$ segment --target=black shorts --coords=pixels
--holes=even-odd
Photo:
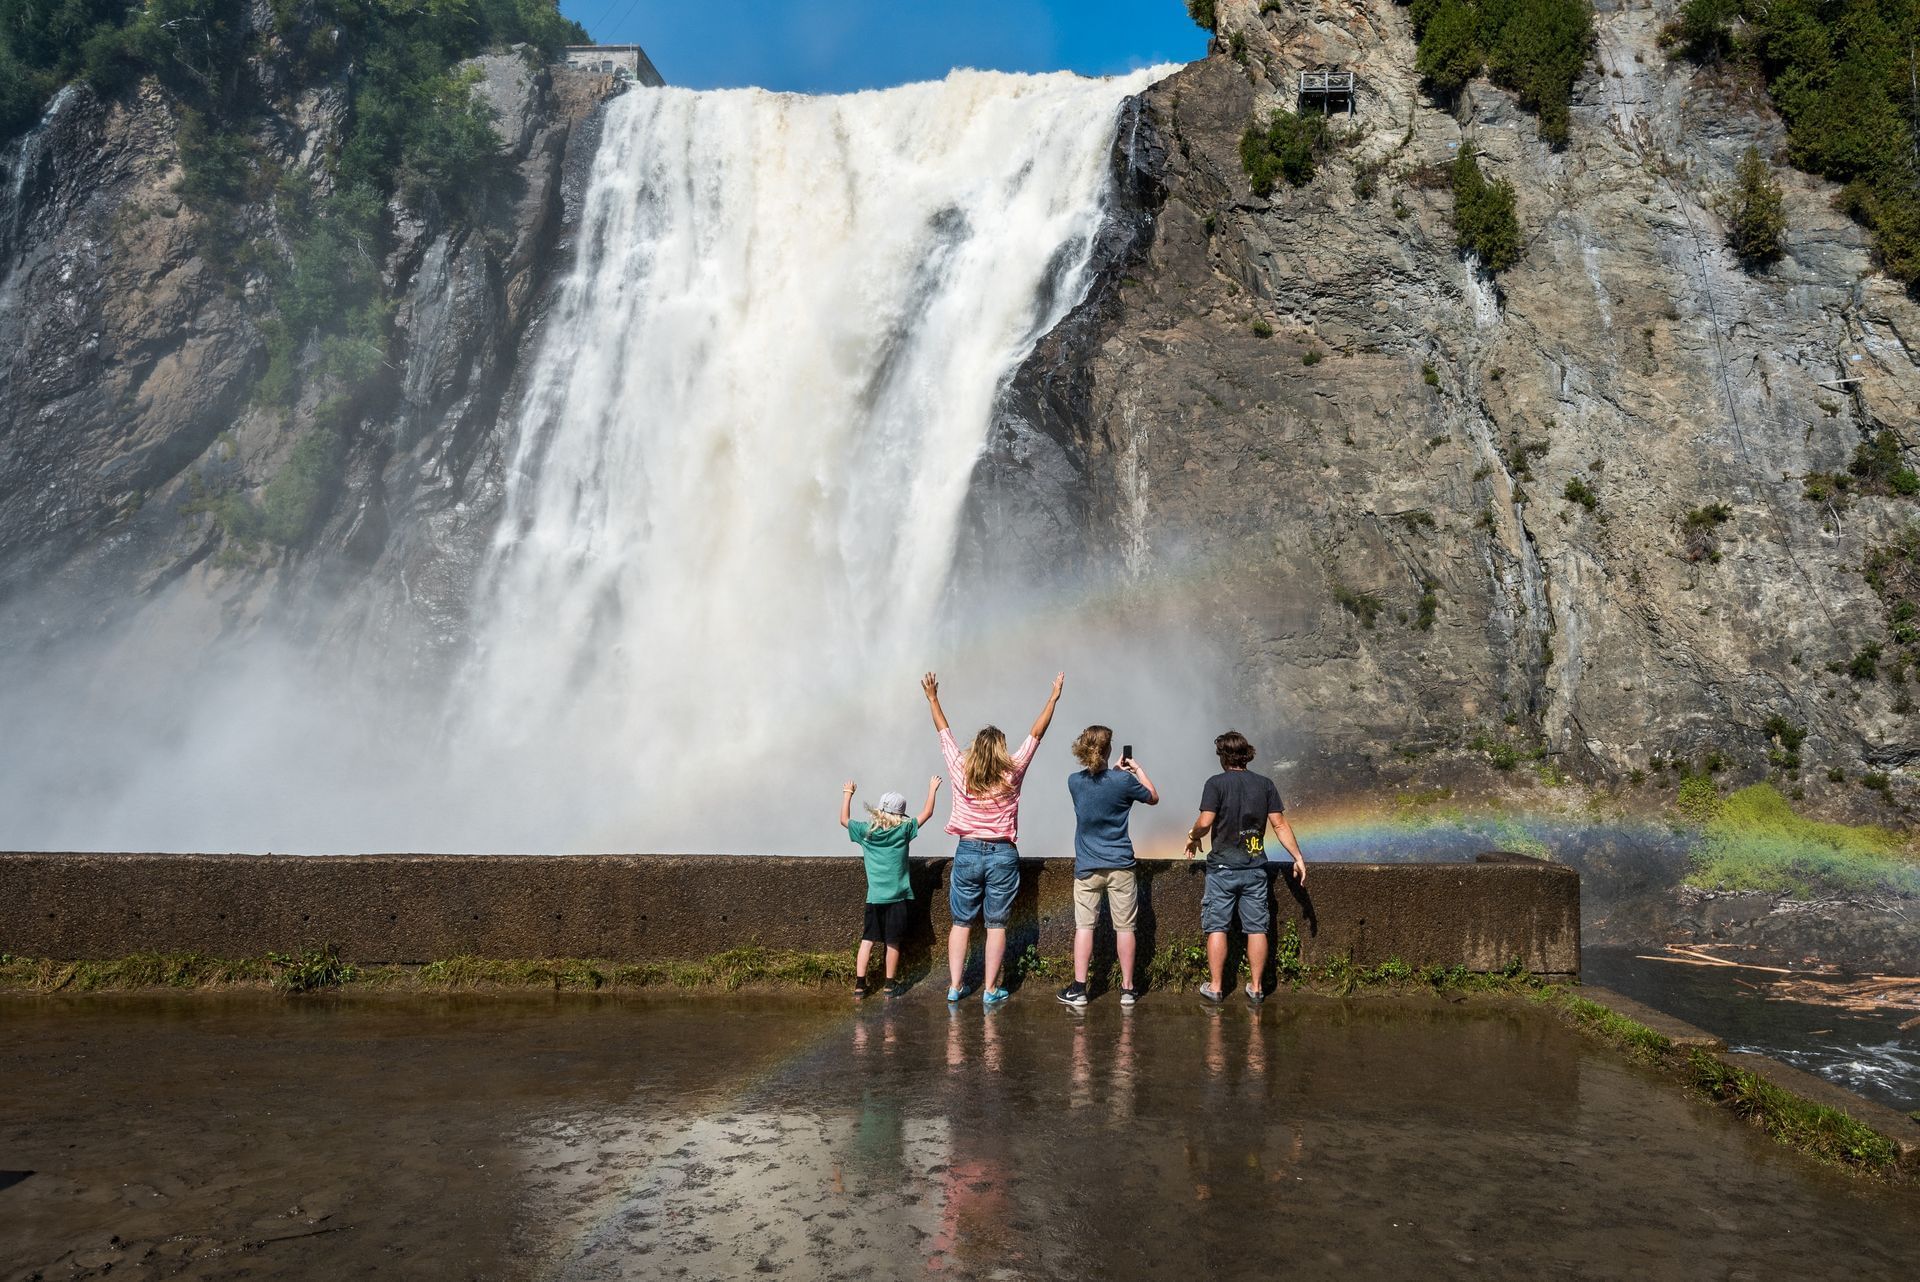
[[[912,904],[911,899],[884,904],[866,903],[862,940],[899,947],[905,942],[908,933]]]

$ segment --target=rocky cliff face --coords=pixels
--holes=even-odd
[[[568,213],[568,176],[591,154],[594,113],[615,82],[562,67],[537,67],[516,51],[473,60],[508,161],[507,177],[470,218],[425,217],[395,200],[382,273],[397,306],[382,372],[355,393],[343,464],[328,480],[315,532],[293,549],[238,545],[224,534],[207,498],[212,493],[256,494],[280,469],[320,412],[318,390],[291,408],[263,405],[256,394],[267,351],[254,298],[260,279],[210,262],[207,226],[181,205],[179,123],[164,95],[151,85],[105,102],[81,84],[64,90],[38,127],[0,155],[0,603],[11,602],[8,648],[46,644],[135,608],[164,584],[220,608],[199,612],[212,625],[248,627],[270,600],[294,601],[328,627],[356,626],[406,594],[405,626],[428,645],[445,634],[466,595],[462,575],[485,538],[459,533],[485,510],[499,450],[497,412],[554,266]],[[251,69],[271,110],[255,137],[266,159],[325,190],[324,156],[340,142],[344,86],[288,84],[283,63],[270,56]],[[352,616],[338,615],[330,586],[363,580],[397,585],[390,592],[358,593]],[[275,209],[269,203],[242,213],[253,231],[276,236]]]
[[[1783,169],[1789,230],[1785,260],[1750,273],[1725,246],[1722,195],[1746,146],[1773,154],[1785,137],[1759,86],[1666,56],[1657,39],[1675,6],[1596,4],[1596,53],[1575,94],[1571,142],[1554,151],[1508,93],[1478,80],[1447,110],[1420,93],[1407,11],[1386,0],[1223,0],[1211,55],[1154,87],[1120,146],[1136,239],[1120,238],[1093,295],[1021,371],[982,474],[973,562],[1003,563],[992,534],[1012,524],[1038,541],[1031,561],[1143,585],[1225,640],[1257,734],[1299,752],[1301,767],[1379,783],[1450,772],[1496,779],[1490,761],[1623,786],[1657,758],[1721,756],[1734,778],[1766,774],[1780,719],[1807,732],[1797,784],[1835,808],[1886,818],[1911,799],[1918,737],[1905,685],[1829,671],[1887,635],[1885,608],[1860,572],[1869,552],[1920,516],[1912,498],[1864,497],[1843,508],[1802,497],[1808,473],[1846,470],[1858,444],[1889,427],[1911,446],[1920,398],[1920,305],[1870,266],[1864,233],[1832,208],[1833,186]],[[1297,72],[1331,64],[1358,72],[1358,104],[1311,183],[1254,196],[1238,156],[1244,127],[1294,103]],[[1516,188],[1525,255],[1495,282],[1454,250],[1446,169],[1462,145]],[[1683,528],[1687,513],[1724,502],[1714,558]],[[1890,773],[1884,793],[1829,782],[1827,770]],[[1596,502],[1562,498],[1577,479]]]
[[[1656,42],[1675,5],[1598,6],[1596,54],[1576,93],[1570,143],[1552,150],[1508,93],[1479,80],[1445,109],[1420,92],[1407,13],[1389,0],[1221,0],[1213,53],[1153,88],[1124,119],[1115,156],[1118,202],[1090,299],[1043,341],[1011,387],[976,489],[963,567],[986,580],[1103,579],[1202,632],[1230,656],[1228,705],[1253,709],[1250,733],[1345,786],[1451,774],[1503,780],[1567,774],[1619,787],[1660,759],[1721,754],[1732,776],[1765,774],[1781,725],[1806,732],[1796,784],[1833,809],[1886,819],[1913,797],[1914,717],[1904,684],[1832,671],[1887,635],[1885,609],[1860,572],[1869,554],[1920,515],[1910,498],[1861,496],[1844,506],[1803,499],[1805,475],[1846,469],[1857,445],[1886,428],[1911,444],[1920,397],[1920,304],[1871,268],[1862,231],[1832,208],[1832,186],[1786,170],[1787,257],[1750,273],[1725,248],[1721,193],[1749,143],[1771,154],[1784,138],[1759,89],[1730,72],[1670,60]],[[398,303],[383,372],[357,396],[344,464],[312,533],[293,549],[235,547],[207,506],[209,492],[257,493],[283,467],[320,407],[263,408],[253,393],[267,356],[248,282],[213,269],[178,196],[177,120],[151,88],[105,102],[78,86],[0,157],[0,608],[12,609],[4,645],[53,644],[174,586],[200,627],[248,628],[281,600],[324,636],[374,628],[432,652],[458,643],[469,582],[497,515],[504,419],[566,232],[606,82],[505,54],[477,60],[513,175],[471,222],[425,221],[396,204],[384,270]],[[1357,107],[1312,182],[1256,198],[1239,161],[1241,131],[1293,99],[1297,71],[1334,63],[1359,73]],[[1517,188],[1525,255],[1495,281],[1454,250],[1445,168],[1462,145]],[[274,161],[313,175],[341,129],[341,85],[290,85],[271,58],[256,69],[275,108],[258,141]],[[1731,509],[1707,557],[1684,518],[1716,503]],[[1852,783],[1869,770],[1891,776],[1883,793]]]

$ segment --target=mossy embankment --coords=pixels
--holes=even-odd
[[[1769,784],[1759,783],[1740,789],[1721,799],[1709,789],[1695,799],[1702,824],[1687,883],[1703,889],[1750,890],[1780,893],[1803,899],[1879,894],[1920,897],[1920,859],[1905,838],[1883,827],[1822,821],[1797,814],[1786,797]]]
[[[1533,997],[1585,1031],[1617,1047],[1761,1129],[1774,1140],[1829,1165],[1874,1178],[1906,1183],[1920,1180],[1920,1161],[1914,1154],[1910,1135],[1905,1154],[1899,1141],[1841,1110],[1806,1098],[1702,1047],[1677,1045],[1671,1038],[1567,987],[1552,985],[1539,988]]]

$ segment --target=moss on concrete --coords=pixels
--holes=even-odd
[[[1690,1088],[1758,1126],[1776,1141],[1829,1165],[1888,1181],[1909,1182],[1920,1173],[1901,1161],[1901,1148],[1894,1140],[1839,1109],[1817,1103],[1724,1060],[1708,1049],[1679,1047],[1668,1037],[1599,1003],[1583,998],[1570,986],[1556,984],[1540,987],[1536,999],[1556,1010],[1573,1024],[1681,1080]]]
[[[1541,990],[1541,999],[1554,1005],[1573,1022],[1621,1048],[1642,1058],[1659,1059],[1673,1051],[1675,1045],[1668,1037],[1599,1003],[1584,998],[1565,986],[1555,985]]]
[[[446,991],[493,988],[571,990],[714,987],[731,990],[751,985],[809,987],[852,980],[852,956],[740,948],[692,962],[620,963],[581,959],[504,960],[458,956],[418,966],[356,966],[340,962],[333,950],[323,947],[257,959],[226,960],[187,955],[142,955],[115,960],[66,962],[0,955],[0,991],[52,993],[231,987],[271,988],[290,993],[324,990]]]
[[[1752,1072],[1726,1063],[1709,1052],[1697,1049],[1688,1054],[1682,1068],[1692,1087],[1752,1122],[1780,1142],[1830,1164],[1889,1179],[1900,1175],[1900,1149],[1893,1141],[1840,1110],[1816,1103],[1771,1083]]]
[[[118,959],[65,962],[0,954],[0,989],[46,992],[70,991],[83,992],[151,988],[194,988],[243,985],[269,986],[274,978],[274,969],[268,959],[234,960],[206,958],[191,954],[138,954]]]

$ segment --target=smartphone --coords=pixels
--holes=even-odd
[[[1132,746],[1123,744],[1122,755],[1122,761],[1130,761],[1132,758]]]

